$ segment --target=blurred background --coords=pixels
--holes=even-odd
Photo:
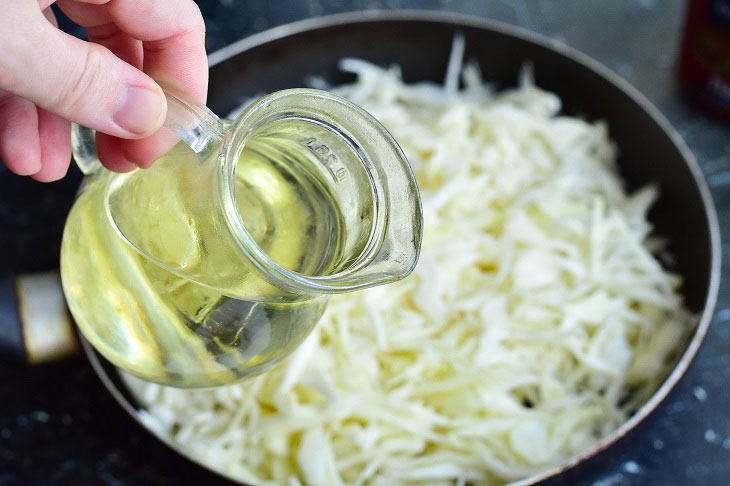
[[[288,22],[334,13],[380,9],[422,9],[448,11],[494,19],[535,31],[584,52],[628,80],[656,105],[685,139],[700,162],[713,193],[723,227],[723,240],[728,240],[730,204],[730,124],[704,112],[688,101],[680,89],[676,66],[686,3],[678,0],[628,0],[568,2],[541,0],[506,1],[428,0],[198,0],[207,28],[206,47],[210,53],[242,38]],[[82,357],[34,367],[4,362],[0,368],[0,485],[104,485],[223,484],[227,483],[188,463],[150,436],[117,405]],[[688,373],[666,403],[661,407],[643,438],[635,442],[617,462],[604,465],[579,485],[607,486],[644,485],[727,485],[730,477],[730,307],[727,278],[723,278],[720,299],[709,335]],[[73,170],[64,180],[46,186],[13,175],[0,165],[0,272],[25,272],[55,268],[59,252],[47,250],[47,241],[60,241],[63,220],[81,176]],[[83,30],[62,18],[59,25],[73,35],[84,37]],[[33,246],[43,241],[46,252],[38,256]]]

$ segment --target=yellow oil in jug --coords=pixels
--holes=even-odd
[[[68,217],[62,244],[61,267],[64,289],[71,312],[86,338],[112,363],[150,381],[181,387],[219,385],[262,372],[291,351],[305,338],[324,310],[324,297],[292,301],[247,300],[241,296],[256,294],[260,281],[246,278],[253,270],[229,237],[209,237],[227,231],[210,212],[210,181],[203,180],[195,167],[201,162],[190,149],[180,144],[150,168],[117,175],[104,171],[90,180]],[[330,274],[342,264],[345,233],[343,217],[312,154],[293,148],[295,144],[280,135],[249,142],[238,160],[235,176],[235,201],[246,230],[270,259],[288,270],[309,276]],[[109,222],[114,215],[116,227]],[[199,276],[194,280],[182,275]]]

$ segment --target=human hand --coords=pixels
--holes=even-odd
[[[148,166],[175,143],[171,134],[160,131],[167,110],[164,94],[153,78],[186,94],[192,99],[204,103],[207,91],[208,70],[204,44],[204,23],[197,5],[191,0],[58,0],[57,4],[70,19],[87,28],[88,42],[77,39],[59,30],[50,7],[54,0],[13,0],[3,3],[3,12],[0,17],[0,158],[12,172],[46,182],[64,177],[70,162],[70,121],[97,130],[97,151],[102,164],[111,170],[121,172]]]

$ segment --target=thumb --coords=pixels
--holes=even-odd
[[[6,89],[31,101],[37,105],[66,119],[107,134],[123,138],[143,138],[156,132],[163,124],[166,114],[166,101],[161,88],[147,75],[123,61],[103,46],[79,40],[56,29],[46,22],[34,29],[30,39],[23,43],[25,52],[23,56],[14,56],[21,61],[9,76]]]

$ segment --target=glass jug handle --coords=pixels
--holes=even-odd
[[[167,102],[167,115],[162,126],[170,130],[190,147],[194,152],[199,154],[205,152],[213,146],[217,146],[222,139],[226,131],[226,125],[211,111],[206,106],[186,100],[167,89],[163,89]],[[77,165],[84,175],[91,176],[102,168],[97,154],[94,130],[72,123],[71,142],[73,157]]]
[[[102,167],[97,154],[95,138],[95,130],[72,123],[71,134],[71,143],[73,159],[78,167],[85,176],[90,176],[98,172]]]
[[[197,154],[206,152],[211,145],[218,145],[226,132],[226,128],[221,120],[210,110],[204,105],[189,101],[175,94],[168,89],[163,88],[167,102],[167,114],[163,126],[171,130]]]

